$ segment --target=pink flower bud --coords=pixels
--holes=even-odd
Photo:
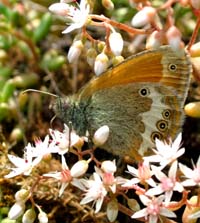
[[[146,44],[146,49],[156,49],[162,45],[162,41],[164,34],[163,36],[163,32],[160,32],[156,30],[156,32],[155,30],[152,34],[151,33],[147,39]]]
[[[98,76],[105,71],[106,71],[107,67],[108,69],[108,64],[109,60],[106,54],[102,52],[101,54],[100,52],[99,56],[98,54],[95,60],[94,67],[94,71],[97,76]]]
[[[100,146],[104,144],[107,140],[109,135],[109,127],[106,125],[105,125],[101,127],[94,133],[93,139],[93,143],[97,146]]]
[[[70,48],[68,52],[68,59],[69,63],[71,63],[78,60],[79,57],[83,48],[83,44],[81,40],[77,40],[79,41],[75,41]]]
[[[109,43],[112,53],[117,56],[121,55],[121,53],[123,49],[123,40],[121,34],[117,32],[114,32],[110,34],[109,39]]]
[[[156,13],[156,9],[152,7],[148,6],[145,7],[140,11],[136,13],[131,22],[131,24],[135,27],[139,27],[144,26],[148,24],[155,19]]]
[[[193,8],[198,9],[200,9],[200,0],[190,0],[190,4],[191,4]]]
[[[167,30],[166,35],[166,37],[169,44],[174,50],[176,50],[180,49],[181,43],[181,33],[177,27],[173,26],[172,26]]]

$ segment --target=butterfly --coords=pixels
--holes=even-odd
[[[54,109],[56,113],[66,124],[71,123],[72,127],[78,135],[83,136],[88,132],[92,136],[98,128],[104,125],[109,126],[109,136],[102,148],[108,152],[120,157],[129,156],[132,158],[141,157],[150,153],[150,149],[154,147],[155,139],[166,140],[170,137],[174,139],[181,129],[184,118],[183,106],[188,92],[191,70],[191,63],[188,54],[184,51],[178,54],[169,46],[162,46],[155,50],[147,50],[132,56],[128,58],[123,62],[99,76],[92,79],[76,94],[61,99],[55,104]]]

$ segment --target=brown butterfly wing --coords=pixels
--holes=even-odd
[[[82,90],[79,94],[79,101],[90,99],[90,104],[87,108],[87,118],[89,125],[89,131],[92,135],[96,129],[101,126],[107,124],[110,128],[111,132],[108,140],[103,147],[108,151],[120,156],[129,155],[133,157],[146,154],[153,145],[154,140],[156,137],[161,139],[169,137],[175,137],[181,127],[183,118],[183,113],[182,108],[187,94],[191,69],[190,61],[187,54],[183,53],[182,56],[178,56],[169,46],[164,46],[157,50],[146,51],[138,54],[130,58],[123,63],[106,72],[99,77],[92,79]]]
[[[188,90],[189,82],[189,78],[191,71],[191,65],[190,60],[188,56],[185,52],[179,56],[176,52],[172,50],[170,46],[163,46],[156,50],[152,50],[144,51],[130,57],[123,62],[117,66],[107,71],[98,77],[92,79],[83,89],[80,93],[80,97],[89,97],[95,92],[99,90],[109,88],[118,85],[124,85],[129,83],[144,82],[153,82],[157,83],[159,82],[165,85],[175,88],[180,98],[180,101],[184,101]]]

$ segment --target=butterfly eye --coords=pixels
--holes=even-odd
[[[165,131],[166,130],[168,125],[167,121],[163,120],[159,120],[156,124],[156,125],[158,129],[158,130],[163,131]]]
[[[160,140],[163,138],[161,134],[162,133],[156,132],[154,132],[151,134],[151,138],[152,142],[156,142],[155,141],[156,138]]]
[[[150,90],[147,88],[142,88],[138,90],[140,91],[139,92],[140,96],[145,97],[149,95],[150,94]]]
[[[171,111],[167,109],[163,111],[162,114],[162,115],[164,119],[169,119],[171,115]]]
[[[168,68],[170,70],[168,71],[175,72],[177,68],[177,65],[175,64],[169,64]]]

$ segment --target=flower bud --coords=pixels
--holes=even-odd
[[[108,64],[109,60],[106,54],[102,52],[101,54],[100,52],[99,56],[98,54],[95,60],[94,67],[94,71],[97,76],[98,76],[105,71],[106,71],[107,67],[108,69]]]
[[[114,5],[112,1],[110,0],[102,0],[102,4],[105,8],[109,10],[113,10],[114,9]]]
[[[109,135],[109,127],[106,125],[105,125],[101,127],[94,133],[93,139],[93,143],[97,146],[100,146],[104,144],[107,140]]]
[[[48,223],[48,217],[46,213],[42,211],[40,211],[40,214],[39,212],[38,217],[39,223]]]
[[[56,3],[52,4],[49,8],[50,11],[56,14],[61,16],[65,16],[68,15],[69,11],[69,5],[68,5],[64,3]]]
[[[116,169],[115,159],[114,161],[106,160],[107,161],[103,161],[101,165],[101,169],[105,172],[108,173],[115,173],[117,168]]]
[[[190,0],[190,4],[191,4],[193,8],[198,9],[200,9],[200,1],[198,0]]]
[[[99,41],[97,45],[97,48],[99,52],[102,52],[104,50],[105,46],[106,45],[104,41]]]
[[[186,104],[184,108],[186,115],[187,115],[194,118],[200,118],[200,101],[196,102],[194,102],[188,103],[187,106]]]
[[[145,7],[135,14],[135,16],[133,17],[131,22],[132,26],[137,27],[139,27],[144,26],[148,24],[153,20],[155,19],[156,13],[156,9],[152,7],[148,6]]]
[[[83,48],[83,44],[81,40],[77,40],[79,41],[75,41],[70,48],[68,52],[68,57],[67,55],[69,63],[71,63],[75,61],[77,61],[77,60],[79,57]]]
[[[198,43],[193,44],[190,49],[190,56],[193,57],[200,57],[200,42],[196,42]]]
[[[81,161],[76,162],[72,167],[70,171],[72,177],[79,177],[86,173],[86,172],[88,168],[88,161],[84,160],[79,160]]]
[[[73,3],[75,1],[73,0],[60,0],[61,3]]]
[[[95,49],[94,48],[89,48],[91,49],[88,49],[87,54],[86,58],[87,56],[87,61],[90,66],[93,67],[94,65],[95,59],[97,55],[97,53]]]
[[[16,202],[10,209],[8,214],[8,218],[12,220],[14,220],[21,216],[24,212],[25,210],[25,203],[21,202]]]
[[[182,220],[183,223],[195,223],[199,220],[196,219],[199,218],[200,208],[197,204],[198,204],[198,196],[193,196],[187,201],[188,203],[188,207],[187,205],[183,213]],[[196,215],[197,213],[197,217]]]
[[[29,193],[29,191],[25,189],[21,189],[15,193],[15,200],[18,202],[24,202],[28,199]]]
[[[157,30],[152,33],[152,35],[151,33],[147,39],[146,44],[146,49],[156,49],[162,45],[162,41],[163,37],[164,37],[163,32],[157,31]]]
[[[114,198],[108,202],[107,207],[107,211],[106,209],[107,215],[107,216],[110,222],[114,222],[116,219],[118,215],[118,207],[119,209],[118,204],[118,202],[116,198]]]
[[[167,30],[166,35],[166,37],[169,44],[174,50],[179,50],[181,45],[181,33],[177,27],[173,26],[172,26]]]
[[[117,56],[121,55],[121,53],[123,49],[123,40],[121,34],[117,32],[114,32],[110,34],[109,39],[109,43],[112,53]]]
[[[35,213],[34,209],[28,209],[24,214],[22,218],[22,223],[33,223],[36,217],[36,213]]]
[[[112,62],[113,66],[115,66],[119,64],[124,61],[124,57],[122,56],[116,56],[112,58]]]

